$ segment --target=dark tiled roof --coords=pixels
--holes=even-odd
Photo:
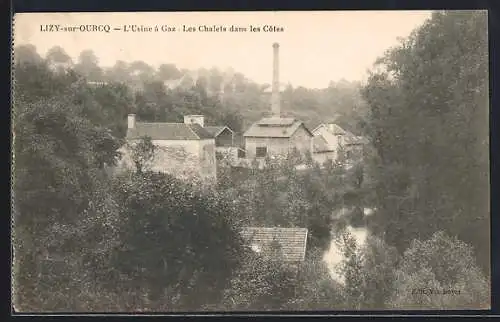
[[[136,139],[144,136],[148,136],[155,140],[197,140],[214,138],[211,134],[204,130],[200,125],[196,124],[174,123],[145,123],[137,122],[135,128],[127,130],[127,139]]]
[[[242,236],[251,247],[256,251],[260,251],[262,255],[267,256],[272,255],[272,247],[273,243],[277,243],[281,251],[284,261],[293,262],[303,261],[305,256],[308,228],[291,228],[269,227],[244,227],[241,232]]]
[[[200,139],[210,139],[214,138],[212,134],[207,131],[201,126],[198,124],[189,124],[188,126],[195,132]]]
[[[267,118],[253,124],[251,126],[244,134],[244,137],[263,137],[286,138],[291,137],[299,127],[303,126],[306,131],[312,136],[310,132],[301,121],[289,118],[284,118],[280,120],[279,118]]]

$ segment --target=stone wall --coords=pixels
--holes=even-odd
[[[216,179],[215,143],[213,138],[208,140],[153,140],[153,143],[156,147],[155,156],[151,164],[151,170],[170,174],[182,180],[190,180],[195,178],[202,179]],[[123,154],[118,166],[120,170],[127,169],[134,169],[135,167],[126,148],[119,149]]]

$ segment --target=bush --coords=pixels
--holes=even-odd
[[[338,235],[336,242],[344,257],[339,268],[339,272],[343,279],[342,296],[346,308],[351,310],[356,309],[383,309],[385,305],[385,299],[392,295],[392,283],[394,279],[394,269],[398,258],[396,249],[388,246],[382,240],[370,235],[368,236],[364,245],[358,245],[352,235],[346,229]]]
[[[123,244],[120,251],[115,256],[114,266],[123,276],[119,283],[128,287],[130,291],[144,294],[143,287],[147,290],[146,301],[142,308],[155,311],[198,310],[205,306],[219,303],[233,270],[239,268],[243,242],[239,234],[231,221],[231,211],[225,201],[212,192],[197,191],[195,187],[183,183],[168,175],[148,172],[131,174],[117,181],[116,193],[122,207],[121,217],[124,222],[120,237]]]
[[[489,283],[475,263],[472,248],[458,239],[449,237],[442,232],[437,232],[428,241],[422,241],[414,240],[410,248],[405,251],[401,262],[396,273],[395,288],[392,296],[388,303],[390,307],[401,309],[486,309],[490,307],[490,287]]]
[[[274,261],[263,258],[248,250],[245,254],[246,259],[240,269],[235,272],[231,279],[230,284],[224,294],[223,306],[225,310],[246,311],[274,311],[287,309],[288,303],[293,297],[295,292],[296,278],[296,272],[294,268],[281,261]]]

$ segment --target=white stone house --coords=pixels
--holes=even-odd
[[[128,150],[128,146],[135,144],[143,137],[150,137],[156,148],[154,159],[151,162],[150,170],[155,171],[168,173],[182,179],[198,178],[204,181],[211,180],[216,181],[216,164],[215,141],[214,136],[204,129],[204,119],[203,115],[188,115],[184,117],[184,123],[170,123],[158,122],[154,123],[142,122],[137,122],[134,114],[128,115],[128,127],[126,137],[127,143],[121,150],[123,156],[120,165],[126,168],[133,168],[134,166]]]
[[[313,141],[313,158],[316,162],[323,163],[327,160],[339,160],[340,152],[344,153],[345,161],[350,161],[362,157],[364,147],[368,144],[368,140],[365,137],[357,136],[335,123],[319,124],[312,132],[314,136]]]

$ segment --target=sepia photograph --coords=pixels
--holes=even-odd
[[[12,250],[11,281],[12,310],[16,313],[72,313],[279,312],[433,310],[485,310],[491,308],[488,16],[487,10],[428,11],[98,12],[16,13],[12,20],[11,193]]]

